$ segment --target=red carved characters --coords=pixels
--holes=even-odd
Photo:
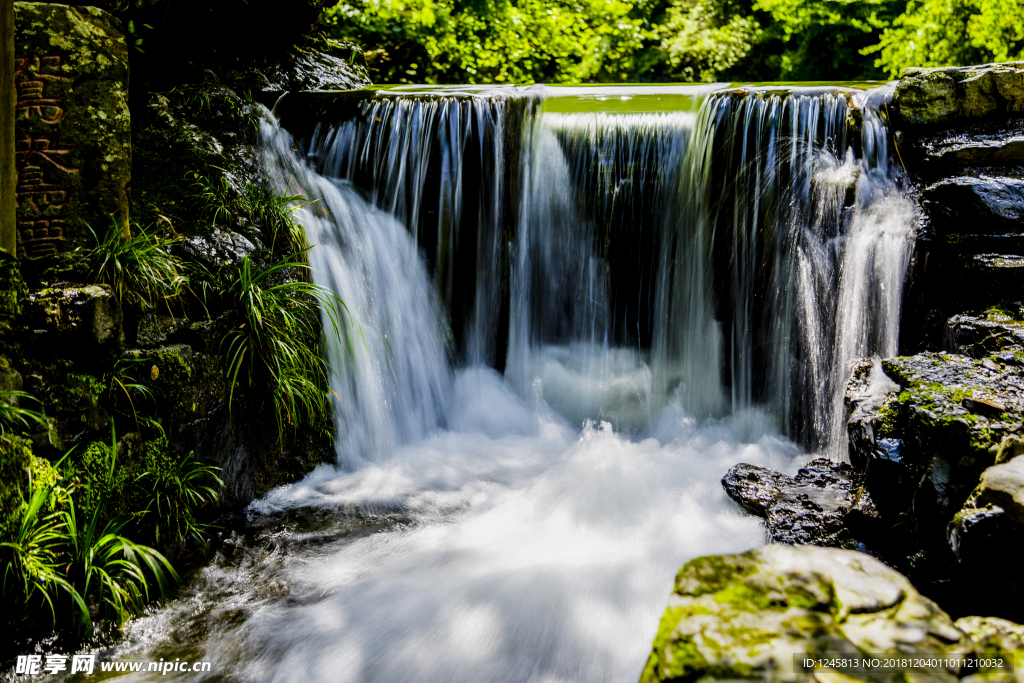
[[[52,133],[29,132],[18,135],[15,154],[17,173],[16,198],[19,244],[25,257],[34,258],[61,252],[65,236],[66,222],[62,215],[71,195],[71,188],[80,172],[68,159],[73,149],[60,146]],[[19,126],[35,131],[53,128],[55,134],[68,112],[62,104],[62,85],[73,82],[74,78],[63,73],[61,55],[16,58],[15,79],[17,91],[16,116]]]
[[[64,76],[60,70],[62,58],[56,55],[28,58],[16,58],[15,81],[18,95],[16,107],[16,117],[28,120],[37,120],[47,124],[55,124],[63,120],[67,112],[60,104],[60,98],[52,95],[47,98],[47,85],[53,83],[71,83],[74,77]]]

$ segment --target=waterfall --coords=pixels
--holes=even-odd
[[[295,214],[307,232],[314,281],[338,292],[347,305],[344,340],[327,339],[336,407],[338,460],[250,505],[247,526],[232,533],[210,565],[191,578],[180,597],[130,623],[114,656],[156,660],[170,652],[213,663],[213,676],[287,683],[383,683],[632,682],[639,677],[680,564],[700,555],[741,552],[764,542],[763,526],[726,497],[719,481],[739,461],[793,474],[818,451],[843,452],[842,388],[850,361],[868,354],[895,354],[902,283],[913,242],[916,214],[889,156],[883,89],[660,86],[394,88],[347,94],[344,108],[303,130],[284,100],[261,128],[264,163],[279,193],[306,197]]]
[[[350,119],[317,125],[304,149],[313,169],[349,189],[331,189],[379,220],[404,225],[426,263],[453,341],[456,365],[487,365],[503,372],[522,395],[535,395],[577,425],[587,418],[607,420],[617,428],[642,434],[659,410],[670,403],[697,417],[719,416],[760,406],[799,443],[843,457],[842,392],[851,362],[866,355],[895,355],[902,285],[914,238],[916,210],[899,185],[888,152],[888,130],[881,114],[888,89],[724,87],[717,86],[553,87],[426,90],[388,89],[362,100]]]
[[[445,339],[448,333],[425,264],[409,231],[395,216],[369,204],[345,181],[331,181],[316,173],[296,157],[290,135],[265,119],[261,124],[264,160],[276,190],[284,196],[302,195],[302,205],[296,208],[296,217],[305,228],[309,244],[315,245],[308,254],[314,282],[338,293],[348,309],[334,313],[345,329],[344,339],[328,338],[328,359],[331,369],[330,386],[335,402],[336,444],[339,464],[350,468],[386,457],[399,445],[427,437],[443,423],[452,384]],[[324,329],[330,329],[325,312]]]

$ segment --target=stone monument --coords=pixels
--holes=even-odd
[[[131,166],[130,117],[128,107],[128,48],[118,20],[101,9],[32,2],[15,2],[15,148],[18,254],[23,258],[48,262],[79,247],[89,248],[96,243],[90,229],[102,238],[113,222],[122,226],[128,221],[127,185]]]

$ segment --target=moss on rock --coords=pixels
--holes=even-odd
[[[918,594],[904,577],[870,557],[853,551],[800,546],[770,546],[744,554],[696,558],[681,569],[640,683],[668,681],[708,681],[752,678],[763,681],[810,680],[810,671],[794,670],[794,655],[836,653],[854,656],[861,654],[895,654],[907,651],[937,655],[971,652],[971,642],[934,603]],[[844,671],[850,680],[902,680],[903,672],[892,672],[878,679],[877,672]],[[961,671],[953,669],[930,673],[933,681],[955,681]]]

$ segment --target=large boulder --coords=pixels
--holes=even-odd
[[[893,109],[898,122],[904,126],[948,124],[1003,115],[1024,113],[1024,62],[1008,62],[1004,63],[962,67],[927,68],[909,68],[904,71],[893,98]]]
[[[881,517],[883,545],[879,554],[910,577],[920,589],[956,611],[989,611],[999,616],[1016,616],[1018,587],[1012,573],[998,572],[988,576],[991,591],[964,591],[957,585],[991,566],[993,559],[1005,555],[1008,524],[1004,511],[987,509],[985,502],[972,503],[973,493],[984,471],[1017,450],[1024,416],[1024,374],[1014,353],[977,359],[946,353],[927,353],[881,361],[887,384],[874,393],[882,395],[866,409],[853,408],[848,428],[851,461],[860,473]],[[847,396],[850,406],[865,392],[863,376],[854,376]]]
[[[1021,318],[1021,308],[1017,306],[1004,306],[991,308],[979,314],[959,314],[950,318],[946,323],[945,346],[948,351],[978,359],[984,359],[991,356],[990,363],[999,363],[1020,364],[1024,363],[1024,322]]]
[[[1000,674],[982,673],[974,674],[963,679],[964,683],[1024,683],[1024,626],[1003,619],[988,617],[971,616],[958,619],[955,623],[956,627],[968,635],[974,644],[978,659],[1001,659],[1012,664],[1012,672],[1007,671]]]
[[[801,659],[832,654],[854,657],[866,654],[893,655],[905,653],[940,656],[972,653],[974,644],[935,603],[919,594],[906,578],[871,557],[854,551],[803,546],[769,546],[741,555],[699,557],[685,565],[679,573],[640,682],[749,680],[780,681],[835,681],[865,680],[902,682],[907,680],[956,681],[962,670],[956,666],[917,671],[881,668],[868,672],[862,670],[804,669],[796,665]]]
[[[50,260],[57,255],[94,244],[89,227],[101,234],[113,219],[126,222],[128,215],[127,187],[131,170],[131,130],[128,103],[128,47],[119,21],[101,9],[35,2],[16,2],[16,84],[18,95],[16,118],[16,145],[19,251],[24,258]]]

